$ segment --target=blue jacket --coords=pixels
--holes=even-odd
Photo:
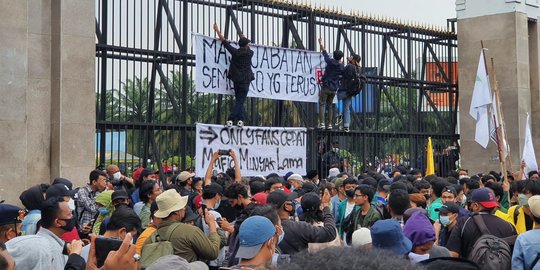
[[[324,57],[326,63],[325,72],[323,78],[323,85],[328,86],[331,90],[336,91],[338,90],[340,86],[341,76],[344,70],[344,65],[337,60],[334,59],[329,56],[325,49],[322,53]]]

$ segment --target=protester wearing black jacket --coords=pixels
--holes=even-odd
[[[249,47],[250,40],[240,33],[240,38],[238,42],[239,48],[233,48],[221,33],[217,24],[214,24],[214,29],[220,39],[225,47],[231,55],[231,61],[228,72],[228,78],[233,82],[235,94],[235,103],[228,118],[227,126],[232,126],[235,121],[240,128],[244,125],[244,105],[249,89],[250,82],[254,80],[255,77],[251,68],[251,60],[254,54],[254,53]]]
[[[274,206],[277,211],[282,223],[283,230],[285,233],[284,238],[278,246],[282,254],[293,254],[301,251],[307,249],[309,243],[324,243],[332,241],[336,238],[337,232],[335,225],[335,221],[332,216],[329,208],[330,196],[327,189],[321,201],[321,206],[324,217],[324,224],[322,227],[313,225],[302,221],[302,222],[290,220],[289,217],[294,213],[295,209],[291,201],[296,197],[296,193],[288,194],[281,190],[277,190],[269,194],[267,199],[267,203]]]

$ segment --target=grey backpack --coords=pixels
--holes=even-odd
[[[480,215],[474,215],[472,218],[474,222],[483,235],[476,240],[467,258],[476,263],[484,270],[500,270],[511,269],[512,252],[509,243],[504,239],[495,236],[490,233]]]

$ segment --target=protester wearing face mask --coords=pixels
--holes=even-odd
[[[291,174],[287,179],[288,182],[291,186],[290,190],[293,191],[294,191],[302,187],[303,182],[303,178],[301,175],[297,174]]]
[[[101,229],[103,223],[106,218],[111,216],[113,212],[114,208],[112,204],[112,196],[113,190],[106,190],[96,196],[96,203],[98,207],[98,215],[94,223],[92,230],[92,234],[100,235]]]
[[[459,169],[458,172],[459,179],[467,178],[469,177],[468,172],[468,170],[464,169]]]
[[[446,202],[438,209],[435,211],[439,212],[439,220],[434,223],[433,226],[435,230],[437,239],[436,243],[440,246],[445,246],[455,225],[456,225],[460,210],[458,205],[453,202]]]
[[[507,214],[507,221],[515,226],[516,229],[519,235],[534,228],[535,224],[530,208],[528,204],[528,199],[532,196],[536,195],[540,195],[540,181],[536,180],[521,180],[518,185],[518,205],[509,208]]]
[[[220,222],[223,218],[220,213],[215,210],[219,208],[223,195],[223,190],[222,186],[216,183],[212,183],[204,187],[202,196],[203,200],[203,203],[211,214],[215,217],[216,222]],[[225,259],[226,251],[225,247],[221,247],[217,259],[209,261],[208,264],[210,267],[210,269],[217,269],[221,266]],[[210,235],[209,224],[203,223],[203,227],[205,235]],[[219,231],[218,232],[223,241],[226,242],[226,236]]]
[[[353,178],[348,178],[343,181],[343,185],[346,197],[346,200],[341,201],[338,206],[337,216],[335,217],[336,221],[336,225],[338,229],[338,233],[343,240],[344,238],[342,227],[343,222],[352,212],[356,211],[361,207],[358,205],[356,205],[354,197],[355,193],[355,190],[357,186],[357,181]]]
[[[67,232],[71,232],[76,226],[76,219],[68,203],[61,197],[49,197],[44,203],[41,213],[42,217],[41,222],[41,227],[36,235],[36,236],[44,238],[47,243],[49,248],[48,252],[53,258],[53,269],[63,269],[69,257],[63,254],[70,254],[70,244],[66,244],[60,237]],[[14,257],[17,266],[19,265],[17,257]],[[79,240],[74,240],[70,243],[76,243],[73,241],[81,241]]]
[[[267,203],[273,206],[277,211],[282,224],[285,235],[283,241],[280,242],[279,247],[282,254],[292,254],[307,249],[309,243],[323,243],[333,241],[336,237],[336,231],[335,222],[330,212],[329,206],[330,200],[330,193],[326,190],[321,200],[321,204],[320,208],[323,212],[323,226],[315,226],[306,222],[301,221],[297,222],[290,219],[290,215],[294,215],[295,210],[292,201],[297,196],[293,193],[291,194],[287,194],[283,191],[279,190],[268,194]]]
[[[107,166],[106,173],[107,171],[108,178],[111,183],[113,183],[114,186],[119,187],[123,187],[128,191],[132,191],[133,187],[134,187],[134,183],[133,179],[123,175],[122,174],[118,166],[114,164],[110,164],[112,165]]]
[[[54,184],[49,187],[46,192],[45,197],[47,199],[55,197],[61,197],[64,201],[68,203],[68,206],[71,211],[75,211],[75,202],[73,199],[74,192],[70,190],[67,185],[58,183],[59,184]],[[77,228],[75,228],[68,232],[67,232],[60,237],[63,240],[69,243],[73,240],[81,240],[78,233]]]
[[[432,248],[434,244],[436,239],[435,230],[431,224],[429,219],[424,213],[420,212],[414,212],[411,216],[407,221],[404,226],[403,231],[404,235],[412,242],[412,247],[411,251],[407,255],[411,263],[417,263],[429,259],[430,255],[429,253]]]

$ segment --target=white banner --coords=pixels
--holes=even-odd
[[[227,150],[232,149],[238,158],[242,176],[246,176],[267,175],[271,173],[275,173],[283,175],[290,171],[303,175],[306,175],[306,145],[307,141],[306,128],[284,128],[244,126],[243,128],[232,127],[230,128],[222,125],[196,124],[196,172],[197,176],[204,177],[212,157],[213,153],[220,150]],[[215,170],[219,172],[224,172],[229,168],[234,167],[234,163],[229,156],[221,156],[213,165]]]
[[[255,97],[282,100],[288,100],[317,103],[320,87],[318,83],[323,73],[325,65],[324,57],[320,52],[255,45],[249,47],[255,52],[252,61],[252,69],[256,79],[251,82],[248,97]],[[234,95],[233,84],[227,77],[231,57],[220,40],[200,35],[194,33],[196,62],[196,73],[195,84],[197,92],[212,93]],[[237,44],[231,44],[237,48]]]

